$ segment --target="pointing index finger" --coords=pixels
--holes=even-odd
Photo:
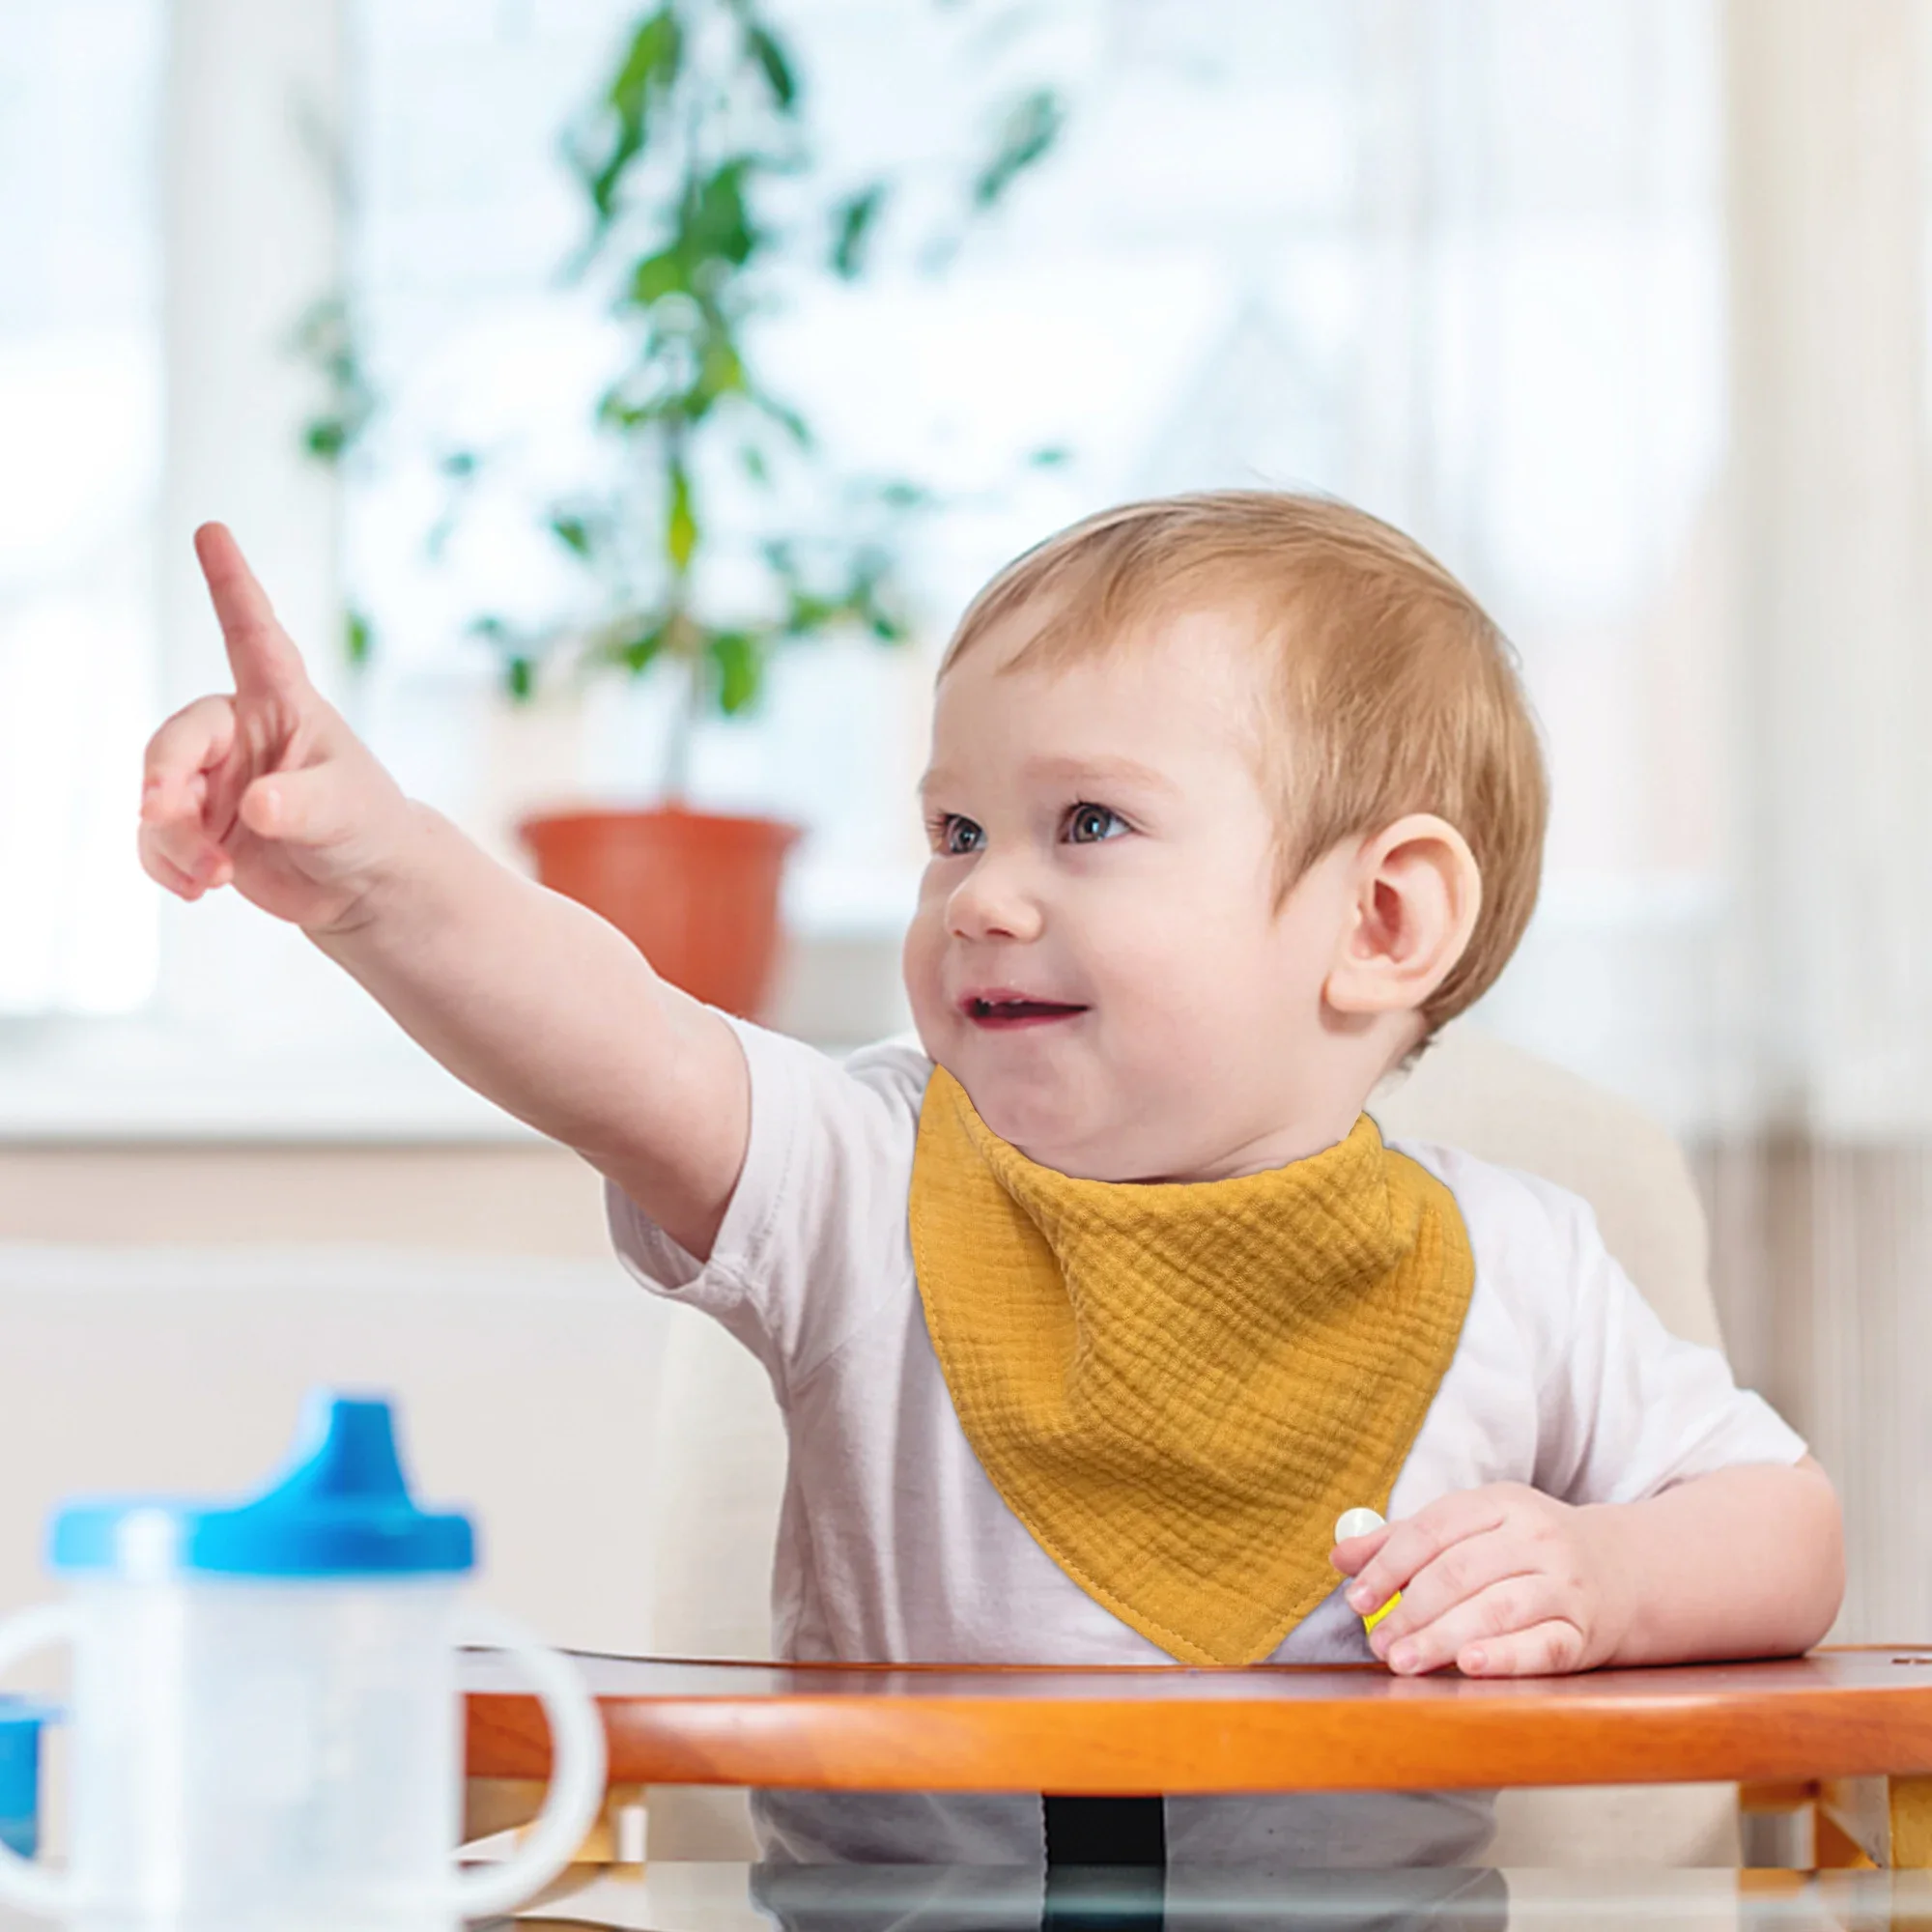
[[[238,693],[286,693],[305,687],[306,677],[299,653],[277,619],[265,591],[248,566],[232,533],[220,523],[209,523],[195,531],[195,550],[222,632]]]

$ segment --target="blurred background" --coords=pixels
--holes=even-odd
[[[1713,1231],[1713,1272],[1733,1360],[1807,1432],[1849,1497],[1856,1549],[1845,1634],[1932,1639],[1926,1264],[1932,1260],[1932,905],[1923,785],[1932,637],[1925,575],[1931,70],[1921,0],[0,0],[0,1268],[16,1363],[98,1363],[118,1332],[128,1401],[160,1356],[187,1388],[228,1346],[263,1388],[366,1356],[326,1338],[278,1339],[262,1295],[322,1296],[314,1246],[418,1254],[444,1309],[452,1256],[532,1257],[620,1323],[589,1179],[441,1077],[337,974],[242,905],[163,906],[131,860],[138,750],[158,716],[224,676],[186,540],[204,517],[231,522],[325,685],[409,785],[510,857],[528,812],[661,802],[797,824],[768,1017],[834,1048],[902,1026],[895,953],[922,855],[913,799],[933,663],[970,591],[1012,553],[1097,505],[1192,486],[1280,485],[1334,491],[1410,529],[1472,584],[1517,643],[1548,737],[1556,802],[1541,912],[1477,1023],[1648,1108],[1690,1151]],[[506,1463],[539,1467],[565,1427],[523,1393],[508,1329],[500,1367],[424,1398],[502,1416]],[[36,1456],[117,1481],[57,1379],[24,1368],[14,1422]],[[140,1260],[229,1310],[191,1343]],[[213,1422],[168,1452],[183,1481],[226,1467]],[[286,1420],[267,1395],[236,1427],[272,1459]],[[254,1260],[196,1273],[181,1256],[239,1242]]]

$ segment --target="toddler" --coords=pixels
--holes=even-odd
[[[1708,1350],[1670,1338],[1607,1253],[1582,1202],[1441,1147],[1386,1148],[1363,1107],[1374,1086],[1492,983],[1536,897],[1547,796],[1535,732],[1505,644],[1464,589],[1411,541],[1330,500],[1255,492],[1152,500],[1095,516],[1019,558],[969,608],[940,669],[923,804],[931,854],[903,961],[918,1035],[838,1063],[671,989],[610,925],[497,865],[396,784],[319,696],[225,530],[197,536],[236,684],[167,721],[148,751],[140,848],[151,874],[187,900],[225,885],[302,928],[459,1076],[603,1172],[617,1249],[645,1287],[707,1310],[759,1357],[785,1414],[791,1451],[773,1584],[776,1652],[784,1659],[1118,1663],[1356,1661],[1490,1676],[1801,1651],[1825,1634],[1842,1591],[1838,1509],[1805,1446]],[[1459,1860],[1481,1844],[1488,1808],[1470,1793],[1167,1802],[1161,1827],[1169,1859]],[[1041,1854],[1038,1799],[771,1793],[760,1817],[776,1855],[1026,1862]],[[1340,1512],[1378,1507],[1392,1524],[1330,1548]]]

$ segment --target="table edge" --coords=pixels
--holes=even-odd
[[[848,1789],[1060,1790],[1104,1795],[1265,1790],[1366,1790],[1809,1778],[1932,1773],[1932,1678],[1909,1684],[1797,1687],[1764,1698],[1732,1687],[1597,1694],[1576,1689],[1540,1706],[1510,1698],[1422,1697],[1365,1705],[1358,1699],[1005,1699],[911,1692],[889,1700],[841,1692],[678,1693],[600,1698],[614,1781]],[[519,1692],[471,1692],[466,1710],[471,1775],[541,1778],[549,1769],[548,1736],[537,1701]],[[1924,1647],[1869,1646],[1906,1656]]]

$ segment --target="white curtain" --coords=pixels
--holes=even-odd
[[[1732,801],[1737,883],[1723,966],[1732,1107],[1707,1156],[1721,1286],[1741,1351],[1806,1429],[1845,1495],[1853,1556],[1845,1633],[1881,1641],[1932,1637],[1932,1413],[1918,1370],[1932,1342],[1932,865],[1923,823],[1932,691],[1932,608],[1927,604],[1926,17],[1917,0],[1731,0],[1725,40],[1731,111],[1733,680],[1738,767]]]

